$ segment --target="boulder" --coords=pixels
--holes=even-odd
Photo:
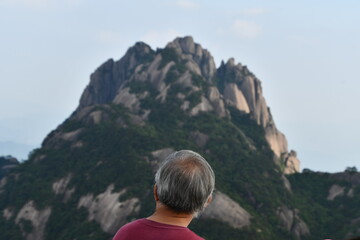
[[[231,227],[239,229],[249,226],[251,223],[251,215],[243,208],[239,204],[223,193],[217,191],[213,193],[213,197],[212,201],[206,209],[201,213],[200,218],[209,219],[213,219],[224,222],[230,225]]]

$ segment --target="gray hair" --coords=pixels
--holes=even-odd
[[[157,194],[160,201],[174,211],[182,213],[195,213],[201,211],[214,190],[215,180],[214,172],[206,160],[199,154],[189,150],[182,150],[170,154],[163,162],[157,171],[155,177],[155,181],[157,188]]]

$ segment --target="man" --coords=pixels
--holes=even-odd
[[[147,218],[137,220],[122,227],[116,234],[113,240],[204,240],[187,228],[195,215],[206,207],[211,201],[211,196],[214,189],[215,177],[212,169],[205,159],[199,154],[189,150],[182,150],[171,154],[166,158],[157,171],[155,176],[154,195],[156,203],[156,209],[153,215]]]

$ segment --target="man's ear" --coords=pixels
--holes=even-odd
[[[204,208],[206,208],[212,201],[212,196],[211,194],[205,204]]]
[[[210,195],[207,201],[207,204],[210,204],[212,201],[212,195]]]
[[[155,201],[159,201],[159,198],[157,192],[157,186],[158,185],[154,184],[154,188],[153,192]]]

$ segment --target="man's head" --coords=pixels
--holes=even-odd
[[[208,163],[201,155],[189,150],[180,150],[182,151],[174,152],[167,157],[159,168],[155,176],[156,190],[157,196],[160,202],[164,204],[172,210],[179,213],[194,213],[202,210],[210,198],[213,191],[214,190],[215,178],[213,171]]]

